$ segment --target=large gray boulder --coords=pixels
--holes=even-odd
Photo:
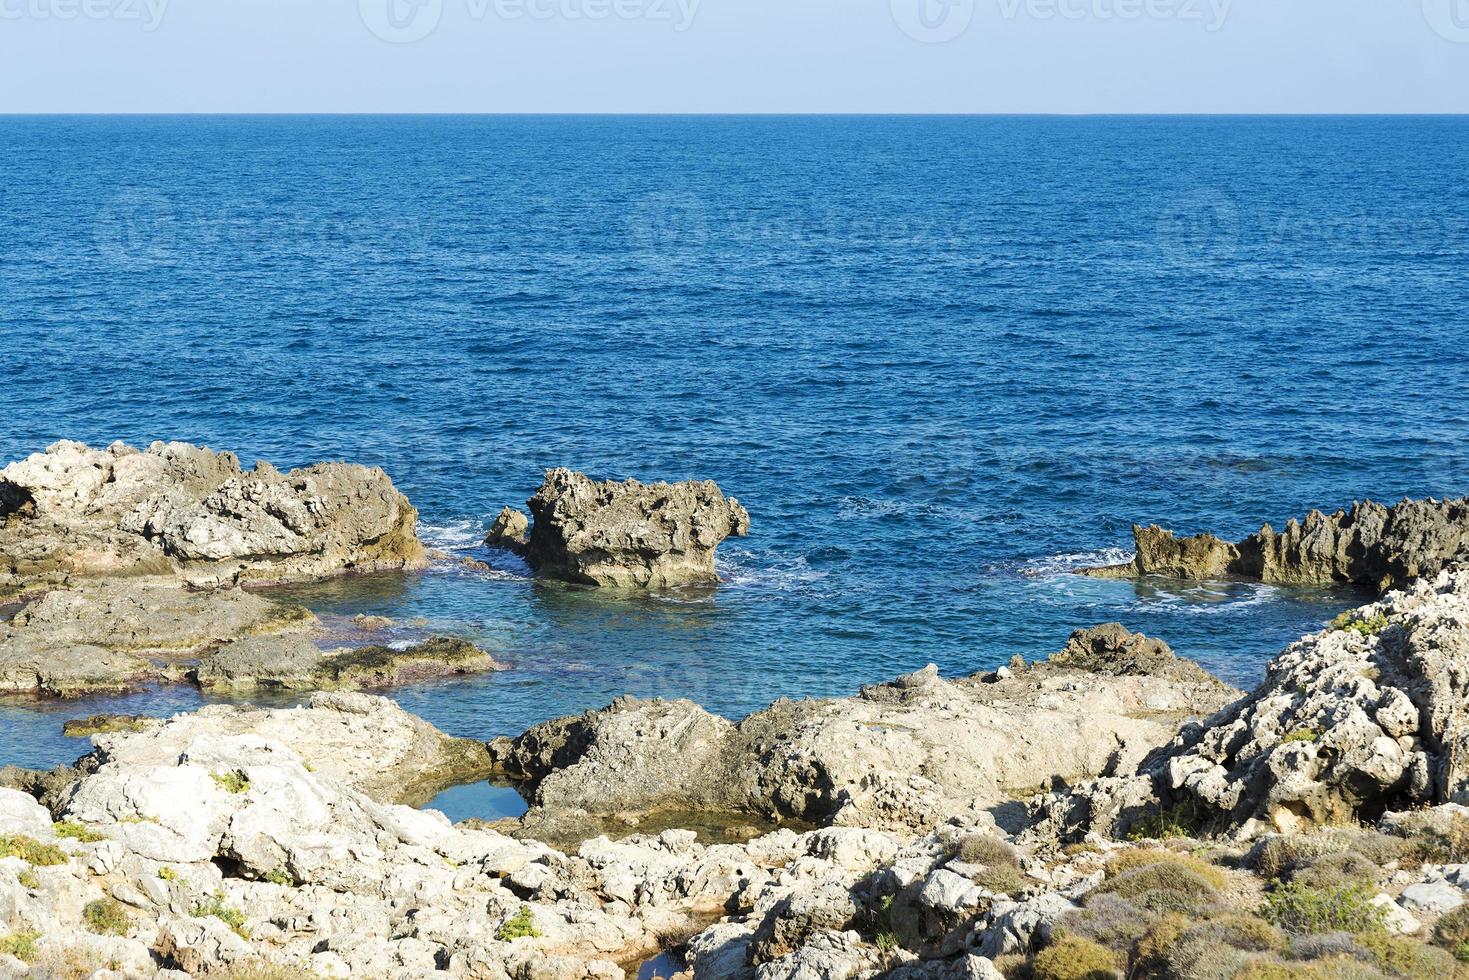
[[[235,455],[180,443],[156,442],[143,452],[117,442],[103,451],[65,440],[0,470],[0,596],[35,591],[88,578],[171,573],[196,586],[304,580],[344,571],[408,567],[423,563],[425,553],[415,534],[417,513],[381,469],[329,462],[282,474],[266,462],[244,471]]]
[[[635,480],[599,482],[567,469],[547,470],[544,483],[528,504],[534,520],[526,540],[524,516],[508,509],[499,515],[486,543],[522,552],[536,573],[581,584],[644,589],[659,589],[718,582],[714,562],[716,547],[728,537],[748,534],[750,514],[733,498],[727,498],[713,481],[644,484]]]
[[[1278,533],[1268,524],[1236,544],[1205,534],[1184,538],[1157,526],[1134,526],[1136,557],[1127,564],[1090,569],[1085,573],[1099,577],[1163,576],[1186,579],[1242,578],[1273,583],[1313,585],[1344,583],[1363,585],[1383,592],[1409,584],[1419,578],[1431,578],[1458,559],[1469,558],[1469,499],[1405,500],[1390,508],[1368,500],[1328,515],[1313,509],[1301,523],[1293,519]]]
[[[1212,713],[1239,693],[1211,678],[1193,680],[1137,675],[1102,675],[1041,665],[1002,679],[994,675],[947,682],[932,668],[845,699],[778,702],[735,725],[687,701],[622,699],[605,709],[536,726],[517,739],[500,739],[491,746],[498,766],[509,776],[528,782],[536,805],[527,819],[533,825],[567,812],[608,815],[689,810],[748,814],[818,823],[912,831],[927,829],[955,815],[985,809],[1054,781],[1101,773],[1130,773],[1154,747],[1169,741],[1182,718]]]

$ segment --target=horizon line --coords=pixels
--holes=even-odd
[[[820,118],[841,117],[872,118],[1314,118],[1469,118],[1469,112],[1389,111],[1232,111],[1210,112],[1180,111],[984,111],[970,112],[874,111],[486,111],[421,110],[401,111],[349,110],[143,110],[109,111],[68,110],[64,111],[0,111],[0,118],[70,117],[75,118],[166,117],[469,117],[495,118],[518,117],[608,118]]]

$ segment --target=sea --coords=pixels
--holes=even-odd
[[[63,440],[193,441],[287,468],[329,458],[382,466],[421,511],[421,537],[454,556],[481,559],[489,570],[448,563],[420,573],[347,578],[283,591],[329,618],[373,614],[476,640],[512,668],[502,674],[395,689],[396,701],[454,734],[487,739],[629,695],[689,698],[735,719],[780,698],[840,696],[931,663],[955,677],[1059,650],[1073,630],[1112,620],[1161,638],[1235,684],[1250,685],[1282,647],[1367,597],[1347,589],[1290,589],[1258,584],[1090,580],[1077,568],[1128,559],[1134,521],[1239,537],[1261,526],[1363,499],[1469,495],[1469,119],[1457,117],[1018,117],[133,116],[0,118],[0,463]],[[605,478],[713,479],[751,510],[752,533],[719,549],[720,587],[626,598],[535,581],[518,560],[480,544],[494,513],[525,501],[557,465]],[[70,702],[0,701],[0,763],[39,767],[72,761],[89,745],[60,735],[62,719],[109,710],[164,715],[203,703],[189,687]],[[478,815],[471,793],[453,815]]]

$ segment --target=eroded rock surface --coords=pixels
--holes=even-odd
[[[380,469],[328,462],[283,474],[265,462],[246,472],[234,455],[180,443],[155,443],[143,452],[117,442],[103,451],[65,440],[0,470],[0,596],[35,591],[88,578],[144,574],[174,574],[195,585],[290,581],[320,577],[348,570],[399,568],[421,564],[425,553],[416,536],[416,512]]]
[[[275,601],[237,589],[192,590],[169,578],[89,580],[75,588],[52,591],[22,609],[9,623],[0,625],[0,691],[66,696],[104,690],[125,690],[139,682],[182,673],[181,662],[216,644],[232,638],[280,634],[309,629],[316,619],[302,607]]]
[[[1186,579],[1242,578],[1282,584],[1313,585],[1350,582],[1383,592],[1406,585],[1419,578],[1431,578],[1458,560],[1469,560],[1469,499],[1405,500],[1390,508],[1367,500],[1329,515],[1313,509],[1302,523],[1292,519],[1280,533],[1268,525],[1236,544],[1206,534],[1182,538],[1158,526],[1134,526],[1136,554],[1132,563],[1087,570],[1087,574],[1103,577],[1158,575]]]
[[[1199,828],[1248,835],[1272,828],[1291,831],[1314,824],[1374,820],[1388,809],[1469,801],[1469,594],[1469,571],[1446,572],[1340,618],[1329,629],[1294,642],[1269,665],[1265,683],[1206,723],[1187,726],[1172,743],[1149,756],[1133,776],[1084,786],[1044,804],[1064,828],[1123,832],[1151,814],[1165,812]]]
[[[1207,675],[1196,681],[1137,675],[1107,676],[1040,665],[1003,679],[993,676],[946,682],[933,667],[849,699],[779,702],[736,725],[686,701],[622,699],[605,709],[537,726],[515,740],[499,739],[492,747],[498,765],[510,776],[530,782],[536,807],[526,817],[532,833],[540,820],[544,831],[567,813],[609,814],[669,810],[739,812],[804,821],[911,831],[930,828],[953,816],[988,809],[1023,790],[1084,775],[1131,772],[1150,750],[1169,739],[1184,716],[1210,714],[1238,694]]]
[[[548,470],[544,484],[528,503],[534,522],[525,539],[526,517],[508,508],[498,517],[486,543],[521,552],[537,573],[582,584],[628,588],[657,589],[718,582],[714,562],[716,547],[730,535],[745,536],[749,529],[749,513],[733,498],[726,498],[717,485],[709,481],[643,484],[635,480],[598,482],[568,469]]]

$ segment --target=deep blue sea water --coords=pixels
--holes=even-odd
[[[379,612],[473,635],[516,668],[507,674],[396,691],[402,704],[457,734],[490,737],[631,693],[688,696],[735,716],[782,696],[842,694],[934,661],[952,676],[1059,649],[1073,629],[1114,619],[1157,636],[1243,684],[1283,645],[1357,600],[1349,594],[1241,585],[1095,582],[1066,569],[1126,554],[1133,520],[1232,534],[1364,496],[1469,494],[1469,120],[1458,118],[135,118],[0,118],[0,459],[18,458],[59,438],[198,441],[287,467],[333,457],[384,466],[419,508],[429,541],[492,561],[493,575],[453,570],[339,581],[292,591],[324,613]],[[618,600],[531,582],[517,562],[473,547],[493,513],[532,494],[543,468],[558,464],[608,477],[713,478],[752,510],[753,535],[723,547],[718,592]],[[197,694],[177,689],[88,703],[0,705],[0,762],[53,765],[86,749],[58,735],[61,718],[115,707],[161,713],[197,705]]]

